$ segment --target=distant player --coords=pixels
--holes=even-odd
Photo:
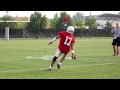
[[[48,45],[52,44],[54,42],[58,39],[60,38],[60,40],[57,51],[56,52],[54,58],[53,58],[51,63],[48,69],[48,70],[52,70],[52,68],[54,64],[60,55],[63,54],[62,58],[61,59],[57,65],[57,66],[59,70],[62,63],[65,59],[65,58],[70,51],[71,49],[72,55],[72,59],[76,59],[76,56],[74,52],[74,45],[76,41],[75,36],[74,38],[73,34],[75,30],[73,26],[69,26],[66,31],[63,31],[59,32],[57,36],[52,39],[53,40],[49,42]]]
[[[112,43],[114,52],[113,56],[119,56],[119,52],[120,42],[120,30],[119,23],[116,23],[116,27],[115,27],[111,30],[111,34],[112,32],[114,34],[113,41]]]

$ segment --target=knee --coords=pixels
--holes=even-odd
[[[54,56],[53,61],[55,62],[56,61],[58,57]]]

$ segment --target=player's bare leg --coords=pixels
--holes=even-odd
[[[58,48],[53,59],[48,69],[50,71],[51,71],[54,64],[59,56],[62,54]]]
[[[48,70],[51,70],[58,57],[54,56],[54,57],[50,65]]]
[[[65,53],[57,65],[58,69],[60,69],[60,66],[65,59],[65,57],[68,55],[66,54]]]
[[[114,44],[113,47],[114,52],[113,56],[117,56],[117,52],[116,47]]]
[[[120,46],[117,46],[117,54],[119,57],[119,48]]]

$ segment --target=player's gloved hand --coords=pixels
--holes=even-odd
[[[76,54],[72,53],[72,59],[76,59]]]

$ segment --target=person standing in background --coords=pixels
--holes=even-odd
[[[117,22],[115,27],[112,28],[114,29],[110,30],[112,31],[110,32],[114,34],[113,41],[112,43],[114,52],[113,56],[119,56],[119,52],[120,42],[120,30],[119,23]]]

